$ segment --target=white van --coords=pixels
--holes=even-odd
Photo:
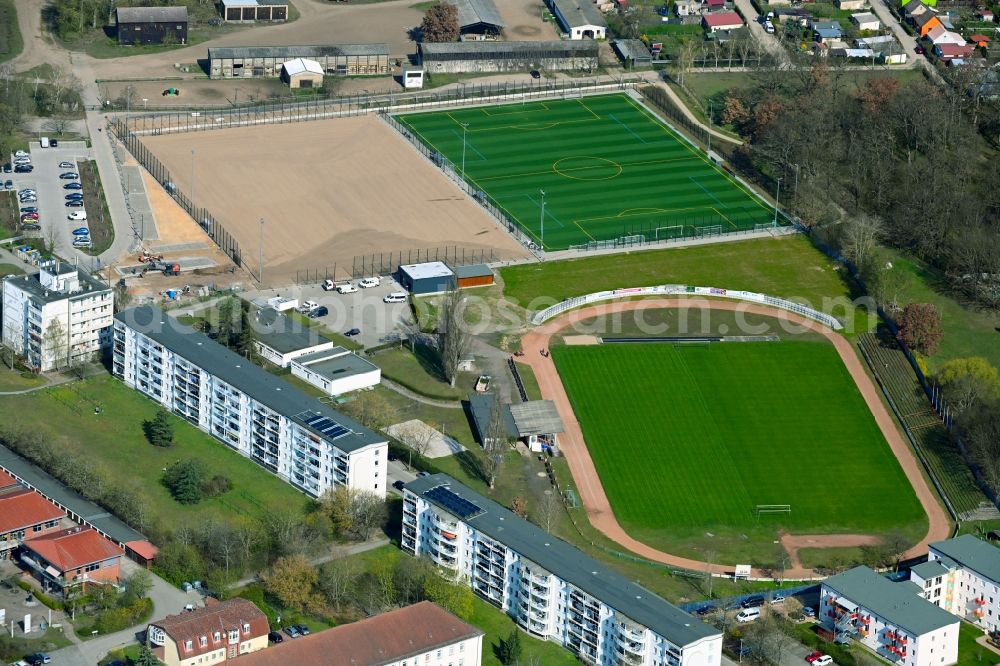
[[[74,211],[69,213],[67,217],[69,220],[76,221],[83,221],[87,220],[87,215],[85,211]]]
[[[403,292],[393,292],[383,297],[383,302],[388,303],[401,303],[407,301],[407,294]]]
[[[365,278],[359,281],[358,285],[362,288],[367,288],[376,287],[380,285],[380,278],[378,276]]]
[[[736,616],[736,620],[741,623],[747,623],[752,622],[761,616],[761,612],[760,608],[750,608],[741,610]]]
[[[338,284],[336,287],[336,291],[340,294],[347,294],[357,292],[358,288],[353,284],[348,282],[346,283]]]

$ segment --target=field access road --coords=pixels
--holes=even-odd
[[[566,431],[560,438],[560,447],[565,455],[582,501],[592,525],[616,543],[638,555],[657,562],[693,570],[720,573],[734,570],[734,564],[709,564],[663,552],[633,538],[618,523],[589,453],[581,429],[551,356],[541,356],[540,351],[548,349],[550,337],[572,323],[599,315],[607,315],[639,308],[678,308],[691,304],[684,298],[658,298],[606,303],[577,310],[551,320],[526,334],[522,339],[523,356],[516,359],[531,366],[536,376],[543,398],[554,401]],[[928,517],[929,527],[925,536],[905,554],[904,558],[923,556],[930,541],[945,539],[950,535],[950,520],[929,486],[915,457],[881,400],[880,392],[862,366],[861,362],[847,338],[813,321],[786,311],[744,302],[706,300],[705,305],[714,309],[752,313],[783,319],[822,335],[832,343],[859,390]],[[818,547],[851,545],[844,543],[843,535],[812,535],[810,545]],[[816,577],[814,572],[797,563],[784,572],[784,580],[809,579]],[[764,572],[754,569],[753,576],[765,578]]]
[[[788,53],[773,33],[768,33],[759,20],[759,15],[753,6],[751,0],[735,0],[735,5],[744,18],[752,34],[760,45],[773,57],[785,66],[789,63]]]

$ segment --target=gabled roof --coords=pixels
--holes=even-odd
[[[580,27],[590,25],[601,27],[607,27],[606,21],[600,11],[591,0],[551,0],[553,6],[557,11],[558,15],[567,23],[568,28]]]
[[[563,433],[565,429],[553,402],[549,400],[537,400],[509,405],[509,410],[516,426],[519,436],[542,435]]]
[[[954,561],[960,565],[971,570],[995,583],[1000,583],[1000,549],[971,535],[963,535],[952,539],[930,543],[930,549]]]
[[[913,21],[916,27],[921,28],[933,21],[940,23],[940,21],[937,14],[930,11],[913,16]]]
[[[826,20],[827,21],[814,21],[812,24],[812,28],[817,31],[824,30],[834,30],[841,31],[842,29],[839,22]]]
[[[992,41],[990,37],[979,33],[977,33],[970,36],[969,39],[973,42],[979,43]]]
[[[229,644],[227,635],[229,631],[238,631],[240,635],[240,642],[268,635],[270,629],[267,617],[256,605],[249,600],[237,597],[176,615],[171,615],[157,621],[149,623],[151,627],[159,627],[177,646],[179,656],[182,661],[224,648]],[[243,624],[249,624],[249,632],[243,632]],[[186,648],[187,641],[191,641],[191,649]],[[219,632],[219,640],[215,639],[215,632]],[[205,637],[204,646],[200,639]]]
[[[322,75],[324,71],[321,65],[314,60],[303,58],[297,58],[284,62],[282,66],[288,76],[292,76],[307,73],[319,74]]]
[[[176,7],[117,7],[117,24],[130,23],[187,22],[188,18],[186,5]]]
[[[919,589],[912,582],[895,583],[864,566],[858,567],[826,579],[822,584],[847,600],[865,608],[915,637],[958,623],[959,618],[917,595]]]
[[[0,468],[0,489],[5,489],[17,485],[18,483],[16,479],[5,471]]]
[[[708,27],[718,27],[736,25],[742,26],[743,22],[741,17],[735,12],[718,12],[704,15],[703,20]]]
[[[83,528],[79,526],[33,538],[24,542],[24,547],[35,553],[62,572],[68,571],[121,556],[122,552],[119,548],[90,528]]]
[[[629,580],[570,544],[552,535],[445,474],[435,474],[409,481],[404,488],[448,513],[455,511],[437,502],[434,490],[443,487],[479,508],[480,512],[464,519],[465,523],[520,554],[522,558],[529,560],[635,622],[643,625],[680,648],[722,635],[720,631],[700,621],[649,590]]]
[[[968,45],[960,45],[947,42],[945,42],[935,45],[935,50],[940,57],[947,58],[961,58],[970,55],[973,51],[973,47]]]
[[[263,650],[240,656],[237,662],[240,666],[378,666],[406,660],[461,641],[484,635],[481,630],[464,622],[433,603],[425,601],[413,605],[281,643]],[[465,662],[470,663],[472,657],[466,657]]]
[[[19,488],[0,495],[0,534],[23,529],[53,520],[61,519],[65,514],[57,507],[36,493],[25,488]]]
[[[485,25],[501,28],[507,26],[502,18],[498,9],[492,0],[448,0],[458,8],[458,24],[461,29],[465,29],[480,25]]]

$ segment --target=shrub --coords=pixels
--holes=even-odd
[[[178,462],[168,468],[163,477],[163,483],[169,489],[175,500],[184,504],[196,504],[204,498],[205,492],[205,466],[199,459],[189,458]]]
[[[231,490],[233,486],[231,480],[227,477],[223,475],[215,475],[212,479],[207,482],[204,487],[204,494],[208,497],[215,497]]]

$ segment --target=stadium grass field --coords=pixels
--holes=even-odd
[[[798,534],[915,532],[926,528],[926,518],[916,496],[850,376],[829,342],[795,339],[763,343],[716,343],[709,345],[646,344],[551,347],[552,356],[582,428],[589,451],[618,520],[629,533],[654,546],[710,532],[770,541],[779,529]],[[753,515],[757,504],[791,504],[791,514]]]
[[[504,209],[529,237],[546,250],[566,249],[571,246],[641,234],[648,240],[694,236],[700,228],[705,233],[753,229],[755,225],[772,223],[774,211],[628,95],[611,95],[399,115],[395,116],[429,147],[451,162],[459,175],[465,167],[465,179]],[[544,194],[544,244],[542,224],[542,190]]]

